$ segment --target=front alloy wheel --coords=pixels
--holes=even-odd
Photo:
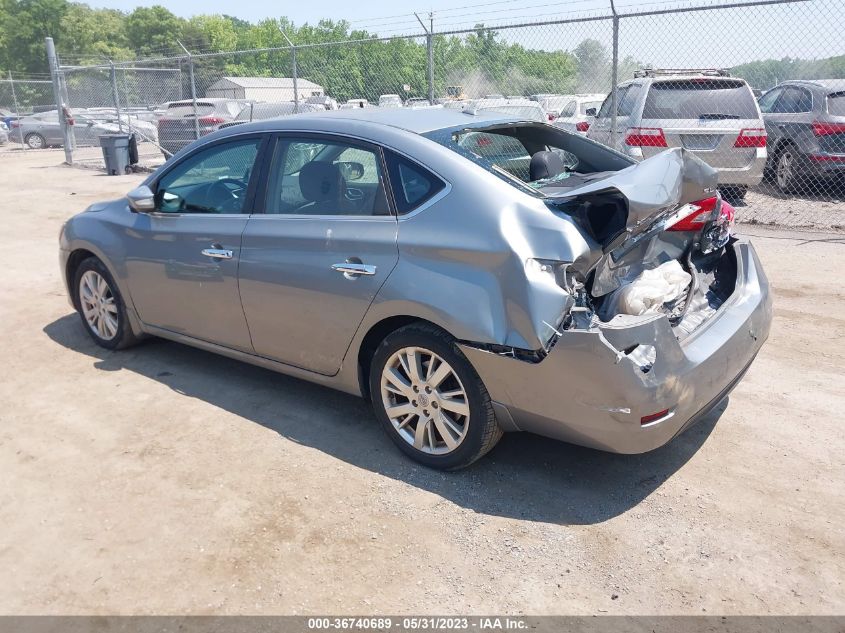
[[[111,341],[118,333],[118,311],[113,292],[102,275],[93,270],[88,270],[81,276],[79,292],[81,309],[86,322],[93,333],[104,341]]]
[[[389,334],[376,349],[370,364],[369,389],[375,413],[389,437],[405,454],[428,467],[451,470],[467,466],[491,450],[503,434],[496,421],[490,397],[483,383],[452,337],[433,325],[420,322],[405,326]]]
[[[73,276],[73,285],[76,289],[75,304],[88,333],[97,344],[108,349],[120,349],[136,343],[139,339],[134,334],[129,324],[124,303],[119,291],[108,270],[100,260],[94,257],[90,257],[80,263]]]

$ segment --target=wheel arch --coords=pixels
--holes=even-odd
[[[382,319],[371,326],[361,340],[357,353],[357,368],[359,388],[362,396],[365,400],[370,401],[369,379],[370,367],[373,356],[380,343],[389,335],[401,328],[414,323],[426,324],[439,330],[451,337],[455,338],[450,332],[441,326],[427,319],[410,315],[395,315]]]

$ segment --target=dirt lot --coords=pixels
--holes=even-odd
[[[7,255],[0,296],[0,613],[453,613],[842,614],[845,610],[845,436],[843,432],[845,345],[845,240],[842,235],[772,233],[748,225],[774,286],[776,319],[769,342],[726,406],[665,448],[642,456],[615,456],[525,435],[507,436],[487,458],[469,470],[445,475],[415,466],[394,449],[361,400],[173,343],[152,341],[125,352],[109,353],[93,345],[66,301],[57,265],[56,240],[61,222],[95,200],[125,193],[141,176],[114,177],[58,166],[60,153],[0,154],[5,186],[0,212]]]

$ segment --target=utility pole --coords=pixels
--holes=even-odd
[[[8,74],[11,90],[13,100],[14,114],[19,117],[20,116],[20,112],[18,104],[16,97],[16,93],[13,79],[11,70],[9,70]],[[22,131],[20,127],[17,128],[19,136],[21,136],[20,141],[22,145],[23,150],[26,151],[27,147],[23,140],[22,135]],[[11,137],[11,130],[10,132],[10,139]]]
[[[610,146],[615,149],[615,145],[617,134],[617,111],[618,105],[617,100],[618,96],[617,85],[618,80],[619,32],[619,17],[615,8],[614,0],[610,0],[613,17],[612,28],[613,26],[612,43],[611,98],[611,141]]]
[[[189,72],[193,110],[193,114],[195,133],[195,139],[199,139],[200,135],[198,115],[196,91],[194,71],[194,66],[191,53],[178,39],[177,42],[186,54],[189,67]]]
[[[417,13],[414,14],[426,34],[427,60],[427,72],[428,94],[428,98],[430,105],[434,105],[434,86],[433,63],[433,20],[434,12],[429,12],[429,26],[428,28]]]
[[[113,102],[115,107],[118,125],[120,134],[123,130],[120,107],[119,94],[117,83],[116,71],[114,62],[110,59],[107,58],[110,65],[110,77],[112,89]]]
[[[298,113],[299,96],[298,89],[298,79],[297,56],[297,50],[295,46],[288,37],[283,29],[280,28],[281,34],[287,42],[290,48],[292,56],[292,75],[294,99],[294,112]]]
[[[59,73],[59,66],[54,43],[52,37],[46,37],[45,40],[48,62],[50,70],[53,88],[54,96],[56,102],[60,128],[62,133],[65,158],[65,162],[71,166],[73,163],[73,132],[67,121],[65,108],[66,104],[62,98],[62,94]]]

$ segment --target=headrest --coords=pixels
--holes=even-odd
[[[315,202],[334,201],[339,200],[345,188],[345,182],[338,165],[331,163],[312,161],[303,166],[300,172],[299,179],[300,190],[306,199]]]
[[[539,180],[556,176],[566,171],[566,167],[562,159],[557,153],[550,151],[539,151],[531,157],[529,169],[529,177],[531,181]]]

